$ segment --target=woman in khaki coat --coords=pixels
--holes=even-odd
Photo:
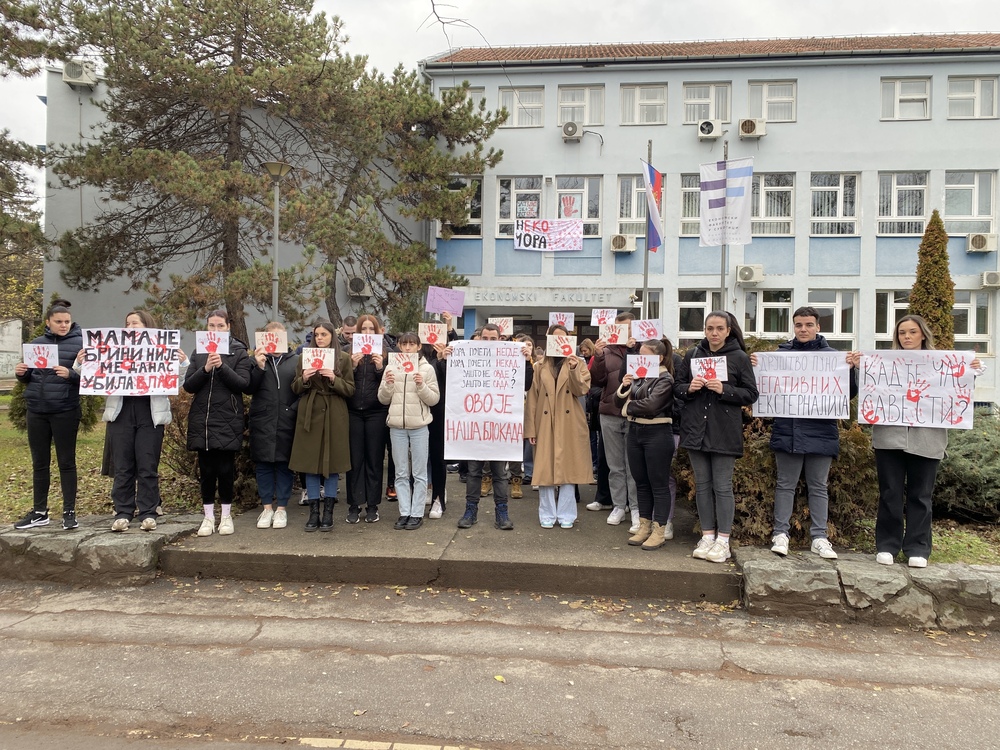
[[[350,470],[349,419],[347,401],[355,392],[353,369],[350,356],[335,347],[336,335],[334,326],[330,321],[320,320],[313,328],[313,345],[317,348],[332,348],[336,353],[336,369],[313,369],[304,352],[291,387],[294,392],[301,395],[297,413],[295,432],[289,464],[290,470],[304,473],[310,512],[305,531],[331,531],[333,526],[332,516],[338,485],[338,474]],[[321,480],[325,491],[322,523],[319,516],[320,492]]]
[[[534,447],[533,481],[539,488],[539,518],[542,528],[552,528],[557,522],[563,528],[572,528],[577,516],[576,501],[576,485],[594,483],[587,422],[579,399],[587,394],[591,383],[590,372],[581,358],[571,355],[566,357],[547,357],[535,366],[533,382],[527,396],[525,408],[525,435]],[[548,329],[548,335],[567,335],[567,329],[555,324]]]

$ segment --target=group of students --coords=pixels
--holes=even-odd
[[[261,505],[257,528],[284,528],[295,476],[299,472],[309,510],[305,531],[331,531],[340,473],[347,474],[347,523],[377,522],[387,444],[399,513],[394,529],[419,529],[429,497],[432,518],[440,518],[446,505],[443,408],[450,343],[422,344],[414,332],[388,337],[376,316],[362,315],[339,333],[330,321],[316,321],[309,335],[311,347],[336,349],[333,368],[306,361],[297,352],[250,353],[246,344],[231,337],[228,353],[176,354],[186,368],[182,388],[193,395],[188,416],[187,448],[197,452],[204,514],[198,536],[234,534],[232,515],[236,455],[242,444],[246,422],[242,394],[250,394],[249,435]],[[520,335],[527,364],[524,435],[533,455],[532,484],[538,488],[540,526],[570,528],[577,522],[578,485],[594,483],[595,464],[584,401],[593,388],[599,393],[600,466],[607,465],[606,483],[588,510],[609,510],[608,523],[618,525],[631,512],[630,544],[652,551],[671,539],[676,490],[670,467],[678,446],[687,449],[693,471],[701,537],[692,556],[714,562],[728,561],[735,508],[733,473],[736,459],[743,454],[743,408],[756,402],[755,356],[748,353],[735,315],[715,310],[705,317],[705,337],[680,358],[667,339],[583,346],[581,356],[545,357],[533,351],[531,339]],[[14,525],[18,530],[48,525],[51,446],[55,444],[63,497],[63,529],[76,528],[76,440],[80,419],[79,383],[83,349],[82,333],[63,299],[47,310],[45,333],[32,343],[58,345],[59,362],[44,369],[18,363],[15,376],[26,385],[27,429],[33,467],[33,510]],[[925,567],[931,550],[931,493],[948,437],[944,428],[874,426],[872,434],[879,480],[879,502],[876,529],[877,562],[890,565],[901,550],[912,567]],[[134,520],[146,531],[155,529],[161,504],[158,469],[165,425],[173,418],[166,396],[109,396],[104,411],[115,517],[111,530],[126,531]],[[775,418],[771,438],[777,466],[772,552],[787,556],[795,489],[804,471],[808,490],[813,552],[828,560],[838,557],[827,537],[828,471],[840,448],[836,420]],[[491,470],[497,529],[510,530],[508,465],[495,461],[469,461],[463,529],[477,523],[483,469]],[[793,313],[794,337],[778,348],[805,352],[833,350],[820,333],[818,311],[804,306]],[[933,336],[919,315],[905,315],[895,324],[893,348],[933,350]],[[658,370],[640,378],[627,373],[627,356],[632,352],[658,357]],[[352,332],[382,335],[384,350],[365,354],[351,353]],[[418,355],[414,373],[397,373],[386,365],[390,350]],[[691,364],[703,357],[725,357],[726,379]],[[218,309],[207,316],[207,331],[229,331],[228,313]],[[150,314],[136,309],[125,317],[126,328],[152,328]],[[849,352],[852,397],[856,392],[860,352]],[[488,323],[474,337],[498,341],[500,329]],[[449,341],[456,339],[450,314],[443,314]],[[552,325],[548,335],[569,335],[565,326]],[[285,330],[281,322],[271,321],[264,331]],[[981,375],[982,363],[975,358],[972,370]],[[622,313],[616,322],[629,322],[631,313]],[[216,495],[222,512],[216,527]]]

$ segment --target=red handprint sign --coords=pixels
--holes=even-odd
[[[577,345],[577,337],[573,336],[555,335],[550,335],[546,337],[546,356],[557,357],[564,357],[571,356],[575,353]]]
[[[43,369],[57,366],[59,363],[58,346],[53,344],[23,344],[23,360],[30,368]]]
[[[662,327],[660,321],[653,319],[645,319],[632,322],[632,329],[635,333],[637,339],[644,341],[662,338]]]
[[[196,353],[228,355],[230,335],[228,331],[198,331],[196,334]]]
[[[445,324],[441,323],[419,323],[418,328],[418,333],[421,343],[433,345],[446,340],[447,338],[447,328]]]

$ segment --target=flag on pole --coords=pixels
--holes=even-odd
[[[647,250],[655,252],[662,243],[660,229],[662,225],[659,209],[661,202],[663,183],[663,175],[642,159],[643,168],[642,172],[644,181],[647,204],[647,219],[646,242]]]
[[[753,157],[702,164],[700,168],[700,247],[712,247],[730,244],[746,245],[752,243],[751,220],[751,205],[753,170]]]

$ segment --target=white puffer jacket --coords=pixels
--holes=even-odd
[[[378,398],[381,403],[389,405],[387,424],[390,428],[403,429],[415,429],[428,425],[432,420],[431,407],[439,401],[440,395],[437,379],[434,369],[421,355],[418,360],[418,370],[424,382],[418,387],[412,375],[399,376],[396,372],[393,384],[387,382],[384,375],[378,390]]]

